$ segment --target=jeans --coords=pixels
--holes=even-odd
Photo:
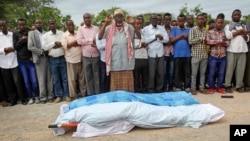
[[[174,82],[173,78],[174,68],[174,64],[173,55],[169,55],[171,56],[164,56],[165,64],[165,77],[164,75],[165,80],[164,78],[163,90],[166,90],[167,83],[168,85],[167,91],[168,89],[168,91],[172,91],[173,89],[173,82],[174,84],[173,80]]]
[[[54,88],[55,96],[58,97],[68,97],[69,95],[68,85],[67,74],[66,62],[64,56],[60,57],[58,57],[56,58],[50,57],[50,64],[52,75],[52,80]]]
[[[30,99],[34,97],[39,97],[39,92],[38,81],[37,79],[35,66],[33,62],[28,60],[29,61],[19,60],[18,59],[19,69],[21,74],[23,78],[27,94],[28,94],[28,98]]]
[[[214,81],[214,77],[216,73],[217,75],[217,88],[221,88],[223,83],[225,70],[226,68],[226,57],[218,58],[211,56],[210,55],[209,62],[209,67],[208,82],[209,88],[215,89],[216,88],[214,84],[215,83]]]

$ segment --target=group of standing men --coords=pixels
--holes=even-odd
[[[128,17],[127,22],[133,25],[133,32],[130,38],[134,46],[132,51],[134,58],[134,68],[124,67],[123,69],[117,66],[125,65],[129,65],[127,61],[131,61],[129,44],[130,40],[126,33],[126,25],[123,13],[119,12],[114,15],[114,23],[109,25],[111,18],[107,17],[104,24],[101,29],[99,35],[99,39],[105,38],[107,42],[112,39],[112,45],[106,43],[106,65],[111,73],[111,84],[112,90],[123,89],[138,92],[147,92],[152,93],[166,91],[173,91],[175,86],[176,91],[184,90],[195,95],[198,91],[204,94],[212,94],[216,92],[223,94],[226,93],[232,93],[233,83],[236,90],[241,93],[250,88],[249,77],[249,59],[247,60],[248,55],[249,31],[248,27],[240,21],[241,17],[241,11],[237,9],[232,12],[232,21],[225,26],[224,21],[225,17],[223,13],[218,14],[214,22],[207,26],[207,13],[198,14],[196,18],[198,24],[194,27],[194,20],[192,15],[187,17],[181,13],[177,18],[177,26],[171,26],[171,14],[166,12],[163,16],[159,14],[152,14],[150,18],[151,23],[144,27],[143,16],[138,16],[135,20]],[[126,79],[133,79],[126,71],[133,70],[134,81],[126,81]],[[131,84],[134,82],[134,90],[129,89]],[[119,87],[126,84],[129,88]],[[208,89],[205,88],[205,83],[208,83]],[[120,19],[123,19],[123,23],[119,24]],[[113,89],[114,82],[117,86]],[[234,74],[235,82],[232,79]],[[110,46],[112,46],[110,55]],[[112,36],[118,36],[113,38]]]
[[[237,9],[232,12],[232,21],[224,27],[224,14],[219,14],[215,20],[215,24],[209,31],[207,27],[207,15],[204,13],[197,15],[197,25],[193,26],[193,17],[180,14],[177,18],[177,26],[171,26],[172,17],[170,13],[165,13],[163,19],[161,14],[152,14],[150,18],[151,23],[144,27],[144,20],[142,14],[135,19],[128,17],[125,23],[124,12],[120,9],[114,10],[114,22],[110,15],[101,23],[100,28],[91,24],[91,14],[87,13],[83,14],[84,25],[80,26],[76,33],[74,23],[71,19],[66,22],[67,30],[66,32],[61,31],[56,28],[56,22],[53,18],[48,21],[50,31],[45,32],[42,27],[42,22],[39,18],[35,22],[36,29],[31,31],[27,28],[25,19],[18,19],[18,26],[19,30],[13,33],[7,30],[7,21],[3,20],[0,21],[1,32],[0,35],[0,67],[1,71],[0,80],[0,93],[2,101],[2,106],[15,105],[19,97],[23,105],[26,104],[26,92],[29,100],[27,104],[52,102],[57,103],[63,100],[70,101],[74,98],[82,97],[108,91],[123,90],[134,92],[147,92],[152,93],[165,91],[182,90],[196,94],[198,89],[201,93],[207,94],[211,94],[216,91],[220,93],[232,92],[231,85],[233,73],[235,69],[236,89],[239,93],[244,91],[244,86],[243,80],[245,69],[249,72],[249,56],[247,44],[250,38],[245,25],[240,22],[241,15],[241,11]],[[207,80],[210,89],[205,89],[206,71],[208,71]],[[225,84],[225,92],[222,86],[224,79],[226,75]],[[250,86],[249,80],[246,80],[245,86]],[[217,76],[217,84],[215,87],[215,76]],[[198,70],[200,76],[197,78]]]

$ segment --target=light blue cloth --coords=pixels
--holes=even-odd
[[[111,91],[113,92],[109,92],[101,94],[90,96],[83,98],[77,99],[73,101],[69,104],[69,110],[71,110],[82,106],[86,106],[96,104],[108,103],[115,102],[140,102],[149,104],[153,105],[166,106],[175,106],[186,105],[199,104],[198,100],[191,95],[190,93],[186,93],[185,91],[175,92],[152,93],[146,93],[144,94],[140,93],[136,93],[124,91]]]

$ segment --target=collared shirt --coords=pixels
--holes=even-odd
[[[142,32],[144,36],[145,42],[148,43],[148,56],[152,58],[161,57],[164,55],[163,43],[167,43],[169,41],[169,37],[164,27],[159,25],[158,24],[156,28],[152,26],[152,24],[149,25],[143,28]],[[163,40],[159,40],[159,39],[155,37],[158,33],[159,34],[163,36]]]
[[[190,29],[189,38],[189,42],[192,46],[191,50],[192,52],[192,56],[198,58],[208,58],[208,54],[206,49],[206,45],[204,41],[206,37],[207,31],[205,28],[201,29],[200,30],[198,26],[196,26]]]
[[[67,62],[72,63],[78,63],[82,61],[82,57],[81,48],[80,46],[74,46],[70,48],[67,48],[67,44],[71,42],[76,41],[77,37],[77,33],[75,30],[74,35],[67,31],[62,35],[61,42],[63,47],[65,51],[65,58]]]
[[[27,47],[28,45],[27,39],[22,39],[23,36],[28,36],[28,29],[25,31],[19,31],[13,32],[13,39],[14,47],[17,52],[17,56],[18,60],[30,60],[32,58],[32,54],[31,51],[29,51]]]
[[[61,39],[63,32],[59,30],[58,31],[57,29],[55,34],[51,31],[49,31],[43,35],[42,39],[43,41],[43,49],[47,51],[49,51],[49,56],[53,57],[57,57],[64,56],[64,51],[63,47],[57,48],[52,48],[55,46],[55,42],[61,42]]]
[[[96,34],[98,34],[99,30],[97,26],[91,25],[91,27],[86,27],[88,26],[84,25],[80,27],[79,26],[77,37],[77,41],[80,46],[81,44],[82,51],[82,55],[85,57],[98,57],[99,55],[99,49],[98,51],[97,47],[92,47],[92,45],[94,41],[95,37],[96,39]]]
[[[248,52],[248,49],[247,44],[244,38],[240,35],[238,35],[234,37],[232,36],[234,31],[235,32],[237,31],[235,30],[230,31],[229,29],[229,25],[226,25],[224,29],[226,34],[226,37],[229,39],[231,39],[230,44],[227,49],[228,52],[237,53],[241,53]],[[244,27],[238,26],[240,27],[236,27],[236,29],[241,29]]]
[[[209,30],[206,37],[206,42],[209,46],[210,44],[210,55],[214,57],[225,57],[226,55],[226,48],[229,44],[229,40],[227,40],[225,34],[224,30],[221,30],[219,31],[215,29],[211,29],[213,30]],[[226,41],[227,45],[225,46],[221,46],[223,45],[217,43],[221,43],[223,41]]]
[[[189,44],[187,39],[181,39],[173,43],[174,51],[174,58],[185,57],[191,57],[190,45]],[[171,29],[170,37],[172,37],[170,38],[176,37],[182,34],[189,35],[190,28],[189,30],[189,28],[185,28],[175,27]]]
[[[148,57],[147,48],[143,47],[141,47],[141,42],[143,42],[144,38],[142,33],[141,35],[141,39],[138,39],[138,38],[135,33],[134,43],[135,53],[135,59],[148,59]]]
[[[16,52],[11,52],[7,54],[5,54],[4,49],[5,48],[9,47],[13,47],[14,49],[13,44],[13,34],[12,32],[8,32],[7,35],[4,35],[1,31],[0,33],[0,67],[5,69],[9,69],[17,67],[18,65]]]
[[[100,40],[99,39],[98,34],[96,34],[96,45],[100,53],[100,58],[102,62],[105,62],[105,55],[106,57],[105,51],[106,43],[106,39],[104,38]]]
[[[117,71],[130,70],[134,70],[135,63],[134,54],[134,48],[132,48],[133,52],[132,58],[131,59],[129,63],[128,54],[128,41],[125,29],[123,28],[122,27],[120,31],[116,28],[114,32],[114,35],[112,41],[111,61],[110,71]],[[132,37],[132,43],[133,41],[134,29],[132,25],[128,24],[128,28],[130,35],[131,39]],[[111,25],[107,26],[105,30],[104,37],[102,38],[107,38]]]

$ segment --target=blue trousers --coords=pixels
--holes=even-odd
[[[23,78],[27,94],[29,99],[35,97],[39,97],[39,90],[38,83],[37,79],[35,66],[33,62],[28,60],[29,61],[19,60],[18,59],[19,69],[21,74]]]
[[[214,78],[215,78],[215,74],[217,74],[217,88],[221,88],[223,83],[225,73],[226,65],[226,57],[218,58],[211,56],[209,58],[209,67],[208,82],[209,88],[215,89],[216,88],[214,84],[215,83]]]
[[[67,71],[66,62],[64,56],[60,56],[62,57],[53,58],[55,57],[50,57],[50,65],[52,76],[52,80],[54,88],[55,96],[58,97],[68,97],[69,95],[68,83],[67,76]]]
[[[174,79],[173,81],[174,69],[174,60],[173,55],[169,55],[171,56],[164,56],[165,64],[165,72],[164,81],[163,90],[167,90],[166,89],[168,83],[168,87],[167,89],[168,91],[172,91],[173,89],[173,85],[174,81],[173,83]]]

